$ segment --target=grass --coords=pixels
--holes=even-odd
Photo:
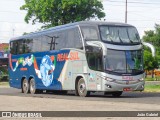
[[[148,77],[144,79],[146,80],[144,81],[154,81],[155,79],[150,77]]]
[[[145,81],[160,81],[160,76],[157,76],[153,78],[151,76],[147,76],[147,78],[145,78]]]
[[[9,86],[9,82],[0,82],[0,86]]]
[[[152,85],[145,85],[145,87],[144,91],[147,92],[160,92],[160,85],[156,85],[150,84]]]

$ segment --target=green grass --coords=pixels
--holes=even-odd
[[[147,76],[147,78],[145,78],[145,81],[160,81],[160,76],[156,76],[155,78],[150,77],[152,76]]]
[[[0,82],[0,86],[9,86],[9,83],[7,82]]]
[[[160,92],[160,85],[145,85],[145,87],[144,91],[147,92]]]
[[[155,79],[150,77],[148,77],[144,79],[146,80],[144,81],[154,81]]]

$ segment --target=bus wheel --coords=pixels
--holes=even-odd
[[[22,93],[26,93],[25,94],[29,93],[29,85],[27,80],[25,78],[22,83]]]
[[[35,80],[32,78],[30,81],[30,90],[31,94],[36,94],[37,91],[35,85]]]
[[[115,97],[120,97],[121,96],[123,92],[122,91],[118,91],[116,92],[112,92],[112,96]]]
[[[89,96],[90,92],[86,90],[86,86],[85,82],[83,78],[82,78],[78,81],[77,90],[80,97],[84,97]]]

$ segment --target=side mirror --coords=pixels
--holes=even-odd
[[[151,50],[153,58],[154,56],[155,58],[155,47],[151,44],[146,42],[142,42],[143,45],[149,47]]]

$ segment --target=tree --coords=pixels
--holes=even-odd
[[[156,50],[156,57],[152,57],[151,54],[151,52],[149,51],[150,50],[145,48],[144,55],[144,61],[145,69],[147,70],[151,70],[153,71],[156,67],[157,69],[160,65],[157,64],[160,63],[157,61],[160,61],[160,46],[159,48],[160,44],[160,25],[156,24],[155,25],[155,30],[153,30],[145,31],[145,35],[143,36],[143,40],[146,42],[148,42],[154,45],[154,46]]]
[[[157,57],[153,57],[151,53],[152,52],[150,52],[146,50],[144,52],[144,69],[150,71],[151,69],[152,73],[152,79],[153,77],[153,73],[155,68],[158,68],[158,61]]]
[[[153,30],[145,31],[145,35],[143,36],[143,40],[146,42],[148,42],[154,45],[156,49],[158,55],[160,55],[160,46],[159,48],[160,44],[160,25],[156,24],[155,25],[155,30]]]
[[[87,19],[96,18],[100,18],[98,19],[105,17],[105,13],[103,11],[102,13],[103,7],[103,6],[100,0],[25,0],[25,4],[20,7],[21,10],[26,10],[27,12],[25,19],[25,20],[28,24],[30,20],[32,20],[32,24],[34,24],[37,22],[44,23],[45,25],[41,27],[45,28],[48,28],[54,26],[60,25],[72,22],[82,21]]]

